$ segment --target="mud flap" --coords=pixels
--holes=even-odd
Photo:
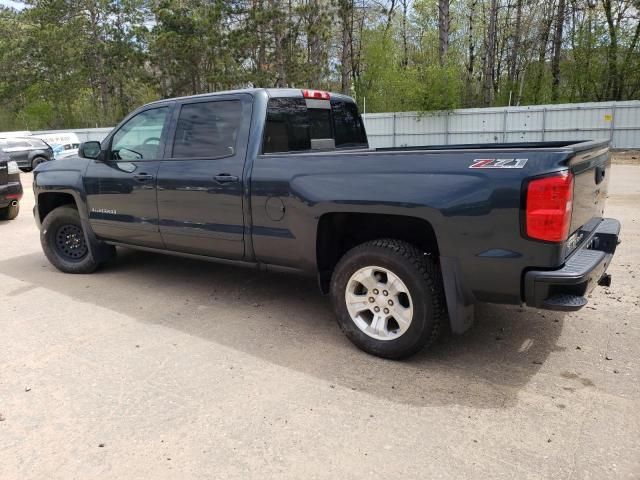
[[[451,329],[452,333],[458,334],[462,334],[472,326],[474,322],[475,312],[475,300],[471,292],[466,289],[462,282],[460,271],[457,259],[443,256],[440,260],[447,306]]]

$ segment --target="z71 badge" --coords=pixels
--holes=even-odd
[[[469,167],[474,169],[485,168],[495,169],[506,168],[515,168],[519,169],[524,167],[528,160],[529,159],[523,158],[510,158],[508,159],[475,159]]]

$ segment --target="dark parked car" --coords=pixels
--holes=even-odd
[[[23,193],[20,177],[20,172],[16,162],[12,161],[7,154],[0,150],[0,220],[11,220],[16,218],[19,212],[19,202],[22,197]]]
[[[4,150],[10,157],[13,160],[17,163],[19,168],[24,171],[29,171],[35,168],[39,164],[53,159],[54,157],[52,148],[45,141],[32,137],[10,137],[8,138],[0,138],[0,150]]]
[[[341,328],[358,347],[382,357],[397,358],[411,354],[434,341],[447,322],[456,334],[470,327],[476,302],[519,304],[550,310],[576,310],[586,305],[588,293],[597,285],[610,282],[606,272],[617,246],[620,222],[603,217],[610,167],[609,142],[577,141],[369,149],[363,122],[351,97],[325,92],[289,89],[252,89],[165,100],[149,104],[132,113],[100,143],[82,143],[79,158],[43,164],[34,172],[35,216],[40,227],[42,248],[52,264],[65,273],[90,273],[113,256],[119,246],[315,275],[322,292],[329,293]]]

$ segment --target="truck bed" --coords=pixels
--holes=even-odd
[[[387,152],[396,151],[432,151],[471,150],[499,150],[504,151],[542,149],[562,150],[575,153],[590,149],[608,145],[609,140],[574,140],[570,141],[521,142],[499,143],[465,144],[443,145],[434,145],[376,148],[375,151]]]

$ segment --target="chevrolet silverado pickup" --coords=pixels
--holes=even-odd
[[[78,158],[40,164],[34,175],[35,214],[45,255],[56,268],[67,273],[90,273],[113,257],[118,246],[317,276],[321,292],[329,294],[340,326],[355,346],[388,359],[409,356],[434,341],[444,327],[461,334],[471,326],[476,302],[524,304],[534,308],[569,311],[583,307],[592,288],[611,281],[606,272],[618,243],[619,221],[603,217],[610,169],[609,142],[577,141],[369,149],[363,121],[352,98],[322,91],[291,89],[247,89],[163,100],[145,105],[129,115],[101,142],[82,143]]]
[[[20,171],[17,163],[11,160],[9,156],[0,149],[0,220],[13,220],[18,216],[20,208],[20,201],[23,195],[23,191],[20,176]]]

